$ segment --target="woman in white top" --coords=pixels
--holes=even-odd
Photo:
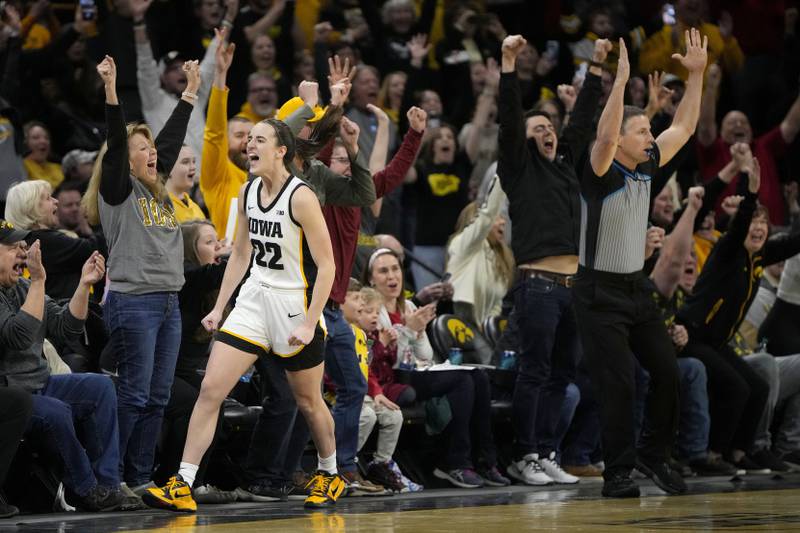
[[[484,204],[480,206],[474,202],[467,205],[462,212],[457,222],[456,231],[448,243],[448,253],[447,272],[452,273],[451,282],[454,288],[453,299],[455,314],[481,328],[487,316],[499,314],[501,302],[513,282],[515,264],[511,250],[504,240],[506,223],[500,212],[507,199],[496,176],[491,184],[487,198]]]

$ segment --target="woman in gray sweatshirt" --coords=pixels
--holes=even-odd
[[[107,57],[96,67],[105,85],[106,101],[107,141],[98,157],[84,202],[90,223],[101,223],[109,247],[108,292],[104,306],[104,317],[111,344],[118,357],[118,410],[120,442],[121,477],[135,491],[150,482],[156,440],[160,432],[164,410],[169,398],[181,337],[181,326],[178,292],[184,284],[182,235],[164,184],[164,177],[174,165],[183,142],[200,83],[199,68],[195,60],[183,64],[188,78],[186,89],[166,124],[155,139],[147,125],[127,125],[116,92],[116,67],[112,57]]]

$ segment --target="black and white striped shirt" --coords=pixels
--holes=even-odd
[[[584,267],[601,271],[624,274],[641,271],[644,265],[645,244],[652,190],[661,191],[663,179],[654,185],[652,177],[661,176],[658,172],[660,157],[658,147],[654,144],[648,161],[640,164],[633,170],[628,169],[615,160],[605,175],[601,177],[596,175],[587,161],[581,185],[581,235],[579,253],[579,262]]]

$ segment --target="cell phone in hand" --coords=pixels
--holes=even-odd
[[[80,0],[80,7],[82,15],[83,20],[88,21],[93,20],[95,16],[96,6],[94,0]]]
[[[446,272],[439,282],[443,283],[447,283],[450,279],[451,278],[451,274],[450,272]]]

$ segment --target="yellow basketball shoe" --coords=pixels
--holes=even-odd
[[[156,508],[180,512],[196,512],[197,508],[197,504],[192,497],[191,488],[183,479],[179,474],[171,477],[165,486],[147,489],[142,495],[142,499],[148,506]]]
[[[304,508],[322,508],[330,506],[336,503],[337,499],[342,495],[346,488],[346,481],[338,474],[330,474],[321,470],[316,472],[306,486],[310,491],[310,495],[305,499]]]

